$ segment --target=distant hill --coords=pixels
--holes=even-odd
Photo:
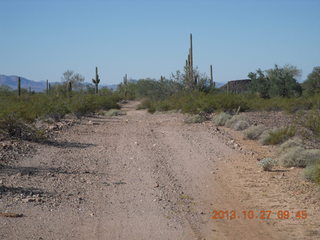
[[[36,81],[21,77],[21,87],[26,89],[30,89],[28,88],[31,87],[31,90],[37,92],[41,92],[45,91],[46,87],[46,82],[44,81]],[[17,82],[18,76],[12,75],[14,76],[9,76],[0,74],[0,86],[3,85],[10,87],[13,91],[17,89]],[[109,88],[113,90],[116,90],[119,84],[115,84],[103,85],[101,83],[100,88],[105,87]],[[225,84],[226,83],[222,83],[216,82],[216,87],[219,88]],[[130,78],[129,82],[137,82],[137,80],[131,79]],[[50,84],[59,84],[59,82],[50,82]],[[92,83],[84,83],[88,85]]]
[[[32,91],[39,92],[44,91],[46,88],[46,82],[44,81],[40,81],[40,82],[27,79],[28,78],[21,77],[21,87],[27,89],[31,88]],[[14,90],[18,88],[17,87],[18,76],[11,76],[1,75],[0,73],[0,85],[5,85],[9,87]]]
[[[21,77],[21,87],[27,89],[31,88],[31,90],[37,92],[41,92],[45,91],[46,87],[46,82],[44,81],[36,81]],[[17,88],[17,86],[18,76],[12,75],[14,76],[1,75],[0,73],[0,86],[3,85],[10,87],[12,90],[16,90]],[[103,85],[101,83],[100,87],[107,87],[113,90],[117,90],[116,89],[118,85],[119,84]],[[55,84],[59,84],[59,82],[51,82],[49,83],[53,85]],[[87,84],[92,84],[90,83],[84,83]]]
[[[218,88],[223,87],[221,86],[225,85],[225,83],[215,82],[215,87]]]

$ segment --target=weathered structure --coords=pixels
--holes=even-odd
[[[220,89],[228,93],[243,93],[248,92],[250,91],[250,87],[251,81],[250,79],[244,79],[242,80],[236,80],[228,81],[228,83],[222,86]]]

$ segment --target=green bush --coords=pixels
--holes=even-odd
[[[180,110],[185,113],[189,113],[196,114],[202,112],[211,113],[215,111],[219,111],[236,112],[239,106],[241,111],[254,111],[258,110],[275,111],[283,110],[292,113],[302,110],[309,110],[313,108],[318,109],[320,108],[320,93],[313,96],[307,96],[287,98],[281,97],[275,97],[268,99],[264,99],[252,94],[241,94],[211,93],[206,93],[197,91],[191,92],[185,92],[181,91],[160,100],[153,100],[150,98],[151,104],[149,105],[158,110],[162,109],[162,111],[175,109]]]
[[[36,137],[37,133],[33,130],[32,123],[37,119],[42,119],[51,118],[58,120],[65,116],[68,113],[73,113],[78,117],[95,112],[101,109],[106,110],[113,108],[119,108],[117,103],[120,99],[119,95],[113,94],[103,95],[81,94],[74,92],[71,98],[60,95],[61,96],[53,95],[47,95],[42,93],[30,94],[24,94],[19,97],[15,95],[0,95],[0,119],[1,123],[0,128],[1,132],[5,132],[7,136],[16,137],[26,139],[29,134],[31,138]],[[10,120],[13,123],[10,125]]]

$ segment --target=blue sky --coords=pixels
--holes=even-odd
[[[194,65],[198,66],[201,72],[209,73],[209,64],[213,65],[215,81],[224,82],[229,80],[246,78],[248,73],[258,68],[267,69],[276,64],[282,65],[289,64],[295,65],[303,71],[301,81],[311,72],[313,67],[320,65],[320,0],[216,0],[170,0],[64,0],[0,0],[0,74],[23,76],[35,80],[60,81],[63,71],[70,69],[80,73],[90,82],[95,73],[95,66],[98,66],[103,84],[119,83],[126,72],[130,78],[158,78],[162,75],[168,77],[178,69],[182,69],[188,52],[189,34],[193,32],[194,54]]]

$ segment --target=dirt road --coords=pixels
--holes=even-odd
[[[0,218],[0,239],[107,239],[114,240],[121,239],[136,240],[151,239],[155,240],[204,239],[286,239],[287,233],[280,232],[275,228],[273,220],[249,220],[242,218],[232,220],[211,218],[213,210],[235,210],[240,212],[251,209],[244,197],[244,192],[229,185],[229,181],[237,181],[230,170],[220,167],[229,161],[243,159],[246,155],[226,145],[221,135],[215,134],[202,124],[193,125],[183,124],[183,115],[175,113],[152,115],[143,110],[135,110],[136,101],[124,106],[127,116],[90,118],[60,134],[55,143],[49,144],[37,145],[38,150],[35,156],[25,158],[17,163],[15,167],[8,167],[1,170],[0,176],[9,175],[3,182],[6,187],[7,194],[0,199],[0,208],[10,212],[23,213],[24,217],[18,218]]]

